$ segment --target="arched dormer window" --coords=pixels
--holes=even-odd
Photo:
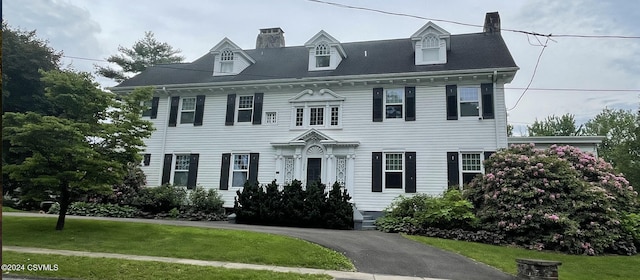
[[[325,67],[329,67],[330,65],[330,47],[324,42],[317,45],[315,51],[316,63],[316,67],[318,68]]]
[[[231,50],[227,49],[221,53],[221,56],[220,61],[221,67],[220,72],[225,73],[229,73],[233,72],[233,68],[234,54]]]
[[[423,38],[422,43],[422,57],[424,62],[433,61],[439,61],[440,59],[439,55],[440,51],[440,40],[436,35],[432,34],[428,34]]]

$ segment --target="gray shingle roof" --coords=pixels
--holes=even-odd
[[[214,61],[214,56],[208,53],[191,63],[168,64],[153,66],[115,87],[126,87],[152,85],[175,85],[180,84],[253,81],[260,80],[342,76],[373,74],[424,72],[456,70],[517,67],[502,37],[498,34],[473,33],[469,34],[451,35],[451,49],[447,55],[447,63],[438,65],[415,65],[413,44],[410,39],[403,39],[342,43],[347,56],[335,70],[319,71],[308,71],[308,49],[303,46],[261,49],[245,50],[256,62],[239,74],[230,76],[212,76]]]

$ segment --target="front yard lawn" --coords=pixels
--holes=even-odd
[[[353,264],[341,254],[316,244],[294,238],[271,234],[234,230],[186,227],[141,223],[91,220],[67,219],[64,231],[55,231],[56,217],[39,218],[7,216],[3,218],[3,245],[57,249],[169,257],[205,260],[260,264],[295,267],[301,267],[337,270],[354,270]]]
[[[117,280],[122,279],[147,279],[151,280],[160,279],[182,279],[186,280],[197,279],[212,279],[231,280],[242,279],[311,280],[328,280],[333,278],[327,275],[317,275],[275,272],[258,270],[238,269],[228,269],[224,268],[145,261],[135,261],[116,259],[67,256],[36,254],[29,254],[5,251],[3,255],[3,264],[44,264],[57,265],[58,271],[32,271],[12,272],[13,274],[34,275],[44,277]]]
[[[559,261],[563,263],[559,268],[559,278],[565,280],[598,280],[602,279],[613,280],[631,280],[640,279],[640,255],[630,256],[588,256],[572,255],[550,252],[543,252],[511,247],[497,246],[485,244],[428,237],[408,235],[404,235],[406,238],[449,251],[454,252],[494,267],[507,273],[515,275],[517,274],[516,258],[538,259]]]

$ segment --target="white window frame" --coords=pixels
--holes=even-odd
[[[343,112],[342,102],[323,102],[319,103],[311,102],[300,106],[301,104],[292,107],[291,120],[291,129],[306,129],[310,128],[325,129],[342,129],[342,110]],[[321,124],[312,124],[312,111],[316,110],[321,108],[322,112],[321,116],[322,122]],[[337,108],[337,116],[332,114],[333,108]],[[337,122],[335,125],[331,117],[337,117]]]
[[[265,124],[267,124],[272,125],[277,124],[277,112],[273,111],[269,112],[265,112]]]
[[[197,102],[196,97],[184,97],[180,99],[180,119],[179,123],[182,124],[193,124],[194,120],[195,120],[196,102]],[[183,119],[183,113],[193,113],[193,119],[189,122],[184,122]],[[185,101],[186,100],[193,100],[193,108],[191,109],[184,109]]]
[[[241,186],[234,186],[235,179],[234,181],[235,176],[234,176],[236,172],[243,173],[245,173],[245,183],[249,178],[250,158],[251,158],[249,153],[234,153],[236,154],[232,154],[231,161],[231,165],[229,177],[231,179],[229,183],[230,187],[241,188],[244,186],[244,182]],[[239,156],[246,156],[246,169],[240,168],[236,168],[236,157],[238,157]]]
[[[340,107],[341,106],[330,106],[329,119],[329,126],[331,127],[335,127],[340,126],[342,117],[341,116],[342,111]],[[335,113],[334,111],[335,108]]]
[[[304,107],[294,107],[293,126],[297,128],[301,128],[305,127],[305,112]]]
[[[396,120],[394,119],[400,120],[404,120],[405,114],[405,109],[406,103],[405,105],[406,99],[404,89],[405,88],[391,88],[389,89],[385,89],[384,92],[384,96],[383,100],[384,102],[383,106],[384,112],[383,112],[385,121],[386,120]],[[387,114],[387,106],[401,106],[401,116],[397,118],[389,118]],[[395,91],[399,92],[402,100],[400,103],[396,102],[391,102],[393,103],[388,102],[387,98],[387,94]]]
[[[220,57],[220,73],[233,73],[234,63],[234,59],[235,55],[230,49],[226,49],[221,52]]]
[[[173,185],[186,187],[188,182],[189,173],[190,161],[190,154],[174,154],[172,164],[171,181]],[[184,185],[177,185],[175,181],[176,177],[176,175],[178,172],[187,174],[186,175],[187,181],[185,181]],[[186,169],[178,169],[179,159],[179,158],[183,158],[186,159],[186,166],[182,166],[182,167],[186,167]]]
[[[321,69],[330,68],[331,66],[331,46],[325,42],[321,42],[316,46],[314,51],[315,53],[314,58],[315,56],[315,69]],[[326,58],[327,65],[319,65],[320,59],[325,60]]]
[[[460,152],[459,153],[459,179],[460,185],[464,185],[464,178],[463,174],[465,173],[469,173],[484,174],[485,172],[483,163],[484,161],[484,152],[474,151],[462,151]],[[479,159],[479,169],[465,170],[465,155],[477,155]],[[474,159],[469,159],[472,160]]]
[[[252,123],[254,110],[255,99],[254,95],[239,95],[236,104],[236,123]],[[251,111],[251,115],[248,121],[240,121],[240,111]],[[249,107],[241,108],[241,101],[243,97],[247,98],[250,97],[251,99],[251,107]]]
[[[458,90],[458,97],[457,102],[458,110],[458,114],[460,118],[477,118],[482,116],[482,101],[480,88],[475,86],[459,86],[457,90]],[[471,89],[475,90],[478,104],[477,106],[478,114],[476,115],[464,115],[463,117],[462,107],[462,103],[475,103],[475,101],[463,101],[463,94],[462,94],[464,90],[471,90]]]
[[[440,56],[440,40],[437,35],[433,34],[427,34],[427,35],[423,37],[421,44],[422,44],[421,48],[422,54],[422,59],[424,63],[433,63],[441,61]],[[434,51],[437,53],[437,57],[434,61],[434,59],[428,59],[425,55],[425,51]]]
[[[326,112],[325,107],[321,106],[311,106],[309,107],[308,108],[308,116],[309,114],[308,125],[311,127],[322,127],[326,126],[325,123],[325,116]],[[322,112],[317,112],[320,111]]]
[[[406,183],[405,176],[406,169],[405,156],[404,152],[383,152],[383,170],[382,183],[384,191],[404,191]],[[399,173],[401,177],[402,183],[401,188],[387,188],[387,181],[386,177],[388,172],[395,173]],[[400,155],[400,163],[401,170],[393,169],[388,169],[387,163],[387,159],[389,155]]]

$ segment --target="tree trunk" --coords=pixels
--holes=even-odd
[[[66,213],[68,209],[70,202],[70,194],[67,183],[66,185],[65,183],[61,188],[61,195],[59,203],[60,203],[60,210],[59,215],[56,226],[56,230],[63,230],[65,222]]]

